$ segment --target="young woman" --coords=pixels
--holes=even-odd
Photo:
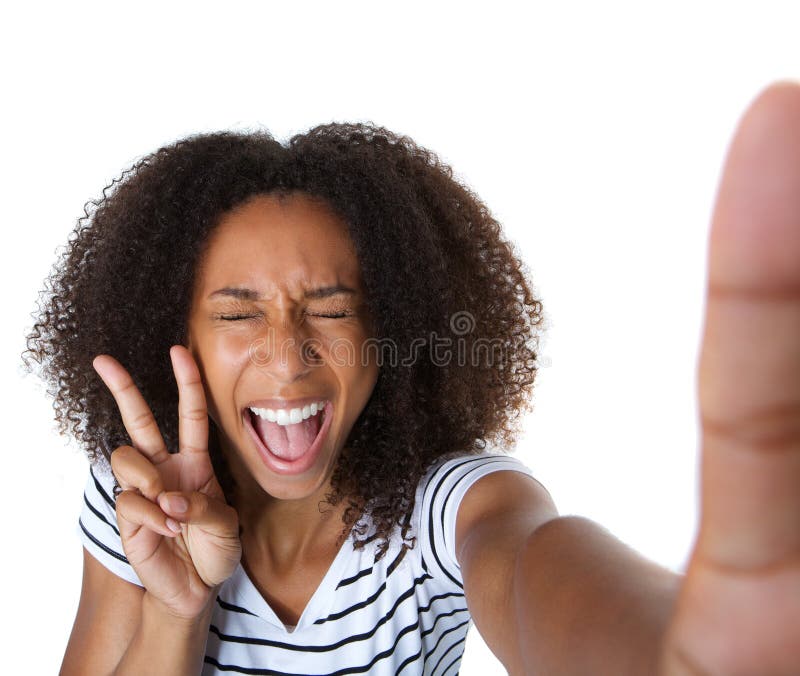
[[[150,154],[112,185],[79,223],[28,345],[56,388],[59,423],[81,441],[93,461],[80,522],[85,547],[82,595],[61,673],[456,674],[471,621],[511,674],[790,674],[800,665],[797,388],[798,376],[797,286],[800,245],[800,89],[782,84],[767,90],[746,115],[731,149],[712,230],[707,324],[700,373],[704,431],[702,528],[685,579],[644,560],[587,518],[560,517],[549,495],[520,461],[489,448],[510,448],[534,381],[541,307],[519,262],[486,208],[433,154],[379,127],[335,124],[318,127],[281,145],[266,134],[217,133],[190,137]]]

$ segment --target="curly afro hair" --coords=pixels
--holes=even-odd
[[[325,124],[280,144],[267,131],[210,133],[189,136],[142,158],[104,189],[101,198],[88,202],[42,290],[22,359],[30,372],[29,355],[40,365],[39,375],[48,383],[60,434],[72,434],[93,462],[130,442],[111,394],[91,366],[96,354],[110,353],[127,368],[153,412],[169,450],[178,447],[177,389],[168,355],[171,344],[186,344],[188,315],[196,266],[210,233],[225,213],[257,195],[299,192],[324,200],[347,224],[356,249],[377,341],[390,340],[400,356],[414,354],[416,358],[382,365],[372,396],[356,421],[334,469],[328,501],[332,506],[347,499],[343,533],[352,528],[361,537],[356,546],[377,538],[382,557],[393,529],[399,526],[406,544],[416,486],[427,468],[442,455],[480,453],[490,444],[510,449],[518,438],[520,413],[530,408],[543,313],[523,265],[487,208],[435,154],[404,137],[372,124]],[[229,502],[235,490],[220,450],[216,427],[210,419],[209,452]],[[419,345],[430,336],[451,347],[449,359]],[[369,514],[373,529],[361,518]]]

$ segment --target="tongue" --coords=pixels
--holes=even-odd
[[[286,460],[292,461],[297,459],[306,453],[316,437],[319,430],[319,423],[321,412],[299,423],[284,426],[266,420],[256,415],[251,416],[254,428],[259,435],[262,441],[274,455]]]

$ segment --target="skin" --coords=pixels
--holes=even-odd
[[[551,517],[554,509],[546,493],[511,476],[481,479],[466,496],[459,514],[457,540],[467,596],[476,624],[511,673],[772,676],[797,674],[800,658],[800,368],[800,85],[780,82],[760,93],[740,121],[725,163],[710,231],[706,311],[698,374],[701,430],[701,523],[685,577],[679,577],[648,562],[591,521],[574,517]],[[489,509],[478,504],[486,494],[501,501]]]
[[[257,197],[225,217],[213,233],[196,283],[189,323],[189,348],[199,368],[207,392],[208,413],[222,432],[223,451],[238,487],[235,504],[243,530],[244,565],[256,585],[288,623],[295,623],[338,549],[337,540],[342,531],[341,508],[320,513],[319,504],[330,490],[330,479],[337,458],[354,423],[373,391],[379,369],[373,361],[349,363],[331,353],[331,345],[361,345],[371,334],[358,261],[345,225],[324,206],[300,194],[280,199],[273,196]],[[279,396],[290,400],[307,396],[334,403],[331,427],[317,461],[303,474],[289,476],[273,472],[261,459],[242,421],[242,411],[248,401]],[[221,288],[250,288],[258,292],[258,300],[247,300],[213,293]],[[250,347],[267,340],[274,348],[273,359],[252,358]],[[325,287],[342,287],[354,290],[319,298],[305,298],[307,291]],[[317,347],[313,359],[299,352],[304,341]],[[270,590],[278,588],[285,598],[277,598]]]
[[[800,655],[800,359],[800,86],[783,83],[768,88],[751,105],[738,128],[726,162],[711,229],[706,320],[698,374],[702,430],[701,525],[686,576],[677,576],[646,560],[588,519],[559,516],[545,488],[516,472],[499,472],[477,480],[462,500],[456,524],[456,548],[470,610],[480,632],[511,674],[796,675]],[[223,502],[206,453],[207,414],[215,415],[229,438],[226,451],[240,460],[238,471],[250,470],[249,497],[261,495],[261,518],[243,509],[244,523],[277,529],[257,532],[289,561],[307,550],[313,536],[327,531],[309,505],[325,482],[328,458],[286,486],[257,465],[233,419],[240,399],[259,395],[265,383],[298,386],[289,374],[263,375],[217,344],[233,338],[194,326],[196,354],[208,380],[208,408],[198,362],[184,346],[172,346],[171,355],[180,394],[180,454],[168,457],[146,406],[123,367],[106,354],[95,359],[95,368],[113,392],[134,445],[114,452],[112,466],[125,489],[116,506],[125,551],[148,591],[118,579],[86,554],[81,602],[61,673],[143,673],[155,662],[167,673],[198,673],[215,590],[239,561],[238,512]],[[368,365],[361,374],[338,374],[325,369],[314,383],[344,398],[336,421],[343,434],[360,395],[366,401]],[[293,266],[273,278],[261,259],[248,283],[275,281],[279,293],[270,309],[287,320],[295,300]],[[281,531],[276,515],[296,504],[301,533]],[[187,499],[187,510],[177,513],[171,500],[179,495]],[[179,536],[169,529],[168,517],[181,523]]]

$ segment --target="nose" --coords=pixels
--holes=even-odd
[[[261,371],[267,375],[278,385],[289,385],[307,376],[315,365],[319,364],[319,355],[312,342],[304,335],[302,330],[290,321],[284,320],[268,326],[266,332],[250,346],[250,359]]]

